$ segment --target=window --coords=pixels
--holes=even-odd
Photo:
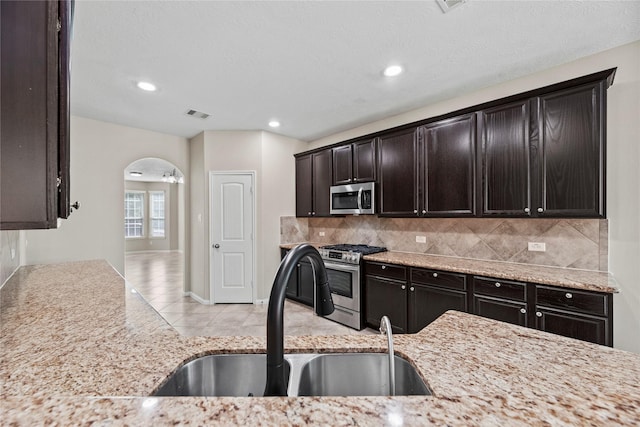
[[[150,201],[150,237],[161,238],[165,237],[165,195],[164,191],[149,191]]]
[[[144,237],[144,192],[136,191],[125,191],[125,238],[139,238]]]

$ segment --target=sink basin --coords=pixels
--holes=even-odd
[[[344,354],[331,354],[319,355],[306,363],[302,369],[300,376],[298,391],[298,396],[378,396],[389,395],[388,354],[372,353],[346,353]],[[396,395],[430,395],[431,393],[415,369],[405,360],[398,356],[394,356]]]
[[[388,355],[381,353],[331,353],[327,354],[285,354],[285,374],[288,385],[288,396],[380,396],[389,395],[388,369]],[[266,380],[266,354],[219,354],[200,357],[178,368],[159,388],[153,395],[158,396],[231,396],[236,397],[263,396]],[[414,368],[405,360],[395,355],[396,395],[431,395],[430,391]]]
[[[205,356],[191,361],[181,367],[156,391],[155,396],[232,396],[236,397],[247,396],[263,396],[266,380],[266,354],[220,354]],[[288,381],[291,366],[285,362],[285,374]]]

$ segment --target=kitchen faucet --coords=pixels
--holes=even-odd
[[[381,318],[380,329],[381,335],[386,333],[388,344],[388,352],[389,374],[389,388],[391,396],[395,396],[395,368],[394,357],[393,340],[391,323],[389,318],[386,315]]]
[[[290,277],[300,260],[305,256],[309,259],[314,273],[316,300],[316,313],[322,316],[330,314],[334,311],[334,307],[330,291],[327,273],[322,259],[317,249],[308,244],[301,244],[290,251],[282,261],[274,280],[270,295],[267,319],[267,377],[264,396],[287,396],[287,385],[284,374],[284,305],[286,293],[286,287]]]

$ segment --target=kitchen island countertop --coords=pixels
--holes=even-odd
[[[432,389],[434,396],[380,397],[223,398],[201,397],[148,397],[175,368],[198,355],[235,352],[264,353],[264,337],[181,337],[104,260],[22,267],[0,290],[0,383],[2,394],[0,409],[2,423],[22,425],[59,423],[70,424],[108,423],[116,425],[212,425],[306,425],[525,425],[540,424],[563,425],[640,425],[640,355],[583,342],[457,312],[448,312],[417,334],[395,336],[396,352],[411,361]],[[286,352],[384,351],[386,338],[378,335],[285,337]]]

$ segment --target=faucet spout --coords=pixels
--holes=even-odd
[[[267,318],[267,378],[264,396],[287,396],[287,385],[285,381],[284,368],[284,305],[286,294],[286,286],[297,264],[303,257],[307,257],[312,265],[315,279],[316,305],[316,313],[320,315],[326,315],[335,311],[330,291],[328,277],[323,261],[317,249],[308,244],[302,244],[289,251],[281,263],[274,280],[270,295]]]
[[[382,317],[380,325],[380,332],[387,335],[388,347],[389,376],[389,390],[391,396],[395,396],[395,366],[394,357],[393,340],[391,323],[389,318],[386,315]]]

